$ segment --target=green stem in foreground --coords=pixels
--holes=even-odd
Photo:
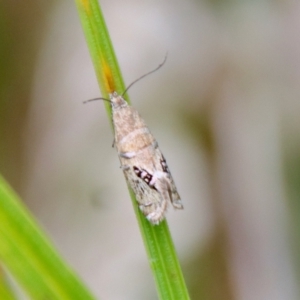
[[[89,292],[70,269],[63,261],[48,240],[33,218],[21,202],[19,198],[2,177],[0,176],[0,259],[1,261],[30,296],[30,299],[56,299],[65,300],[94,299]]]

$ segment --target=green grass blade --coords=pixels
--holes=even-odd
[[[144,242],[147,252],[149,261],[155,280],[157,289],[160,299],[190,299],[187,290],[175,250],[166,221],[157,226],[151,225],[145,218],[137,207],[137,203],[134,195],[131,190],[131,197],[139,223]],[[109,93],[116,90],[120,95],[125,89],[124,84],[105,23],[104,19],[97,0],[75,0],[87,42],[95,69],[102,94],[102,96],[107,98]],[[110,107],[109,103],[105,103],[107,109],[110,113]],[[128,95],[125,96],[128,102]]]
[[[145,217],[140,212],[138,206],[134,205],[140,226],[149,261],[154,277],[157,289],[160,299],[190,299],[188,293],[185,283],[172,239],[169,230],[167,222],[165,220],[157,226],[151,225]]]
[[[31,297],[31,299],[94,299],[89,292],[70,269],[63,262],[49,242],[27,210],[22,204],[19,198],[0,175],[0,257],[1,261],[11,273],[17,281]]]
[[[7,300],[14,300],[18,299],[16,298],[14,293],[9,285],[7,281],[7,279],[3,271],[0,266],[0,299]]]

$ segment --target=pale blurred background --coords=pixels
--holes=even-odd
[[[133,104],[148,123],[166,157],[185,206],[184,211],[169,210],[167,218],[192,299],[225,300],[299,300],[300,241],[300,1],[216,1],[102,0],[102,8],[126,84],[154,68],[163,60],[165,53],[169,53],[166,65],[156,73],[136,84],[129,92]],[[37,1],[0,1],[0,102],[0,171],[24,200],[64,257],[99,299],[157,299],[156,291],[131,203],[115,149],[111,147],[113,139],[112,131],[102,102],[83,105],[82,101],[101,96],[74,2]]]

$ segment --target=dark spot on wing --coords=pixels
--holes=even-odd
[[[150,185],[150,183],[153,177],[150,173],[143,169],[137,168],[139,167],[134,166],[133,169],[135,174],[145,182],[153,189],[157,190],[155,186],[154,185]]]

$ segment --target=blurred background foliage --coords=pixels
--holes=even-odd
[[[1,145],[0,149],[1,165],[1,171],[16,189],[20,189],[22,177],[22,135],[26,120],[32,87],[36,60],[43,37],[46,23],[47,10],[51,7],[49,4],[42,5],[38,3],[39,1],[29,3],[2,1],[0,15],[0,34],[1,38],[0,59],[1,81],[0,96],[1,106],[0,117]]]
[[[140,112],[157,138],[169,164],[185,205],[184,212],[169,211],[168,220],[192,299],[226,300],[233,299],[276,299],[280,300],[299,299],[300,245],[299,233],[300,191],[300,4],[296,1],[114,1],[102,0],[101,4],[121,68],[127,84],[157,65],[168,49],[169,55],[165,68],[130,89],[132,103]],[[74,2],[32,1],[1,1],[0,6],[0,171],[24,200],[54,241],[60,251],[98,297],[105,299],[155,299],[154,286],[124,181],[112,143],[112,132],[101,103],[82,105],[83,101],[100,95]]]

